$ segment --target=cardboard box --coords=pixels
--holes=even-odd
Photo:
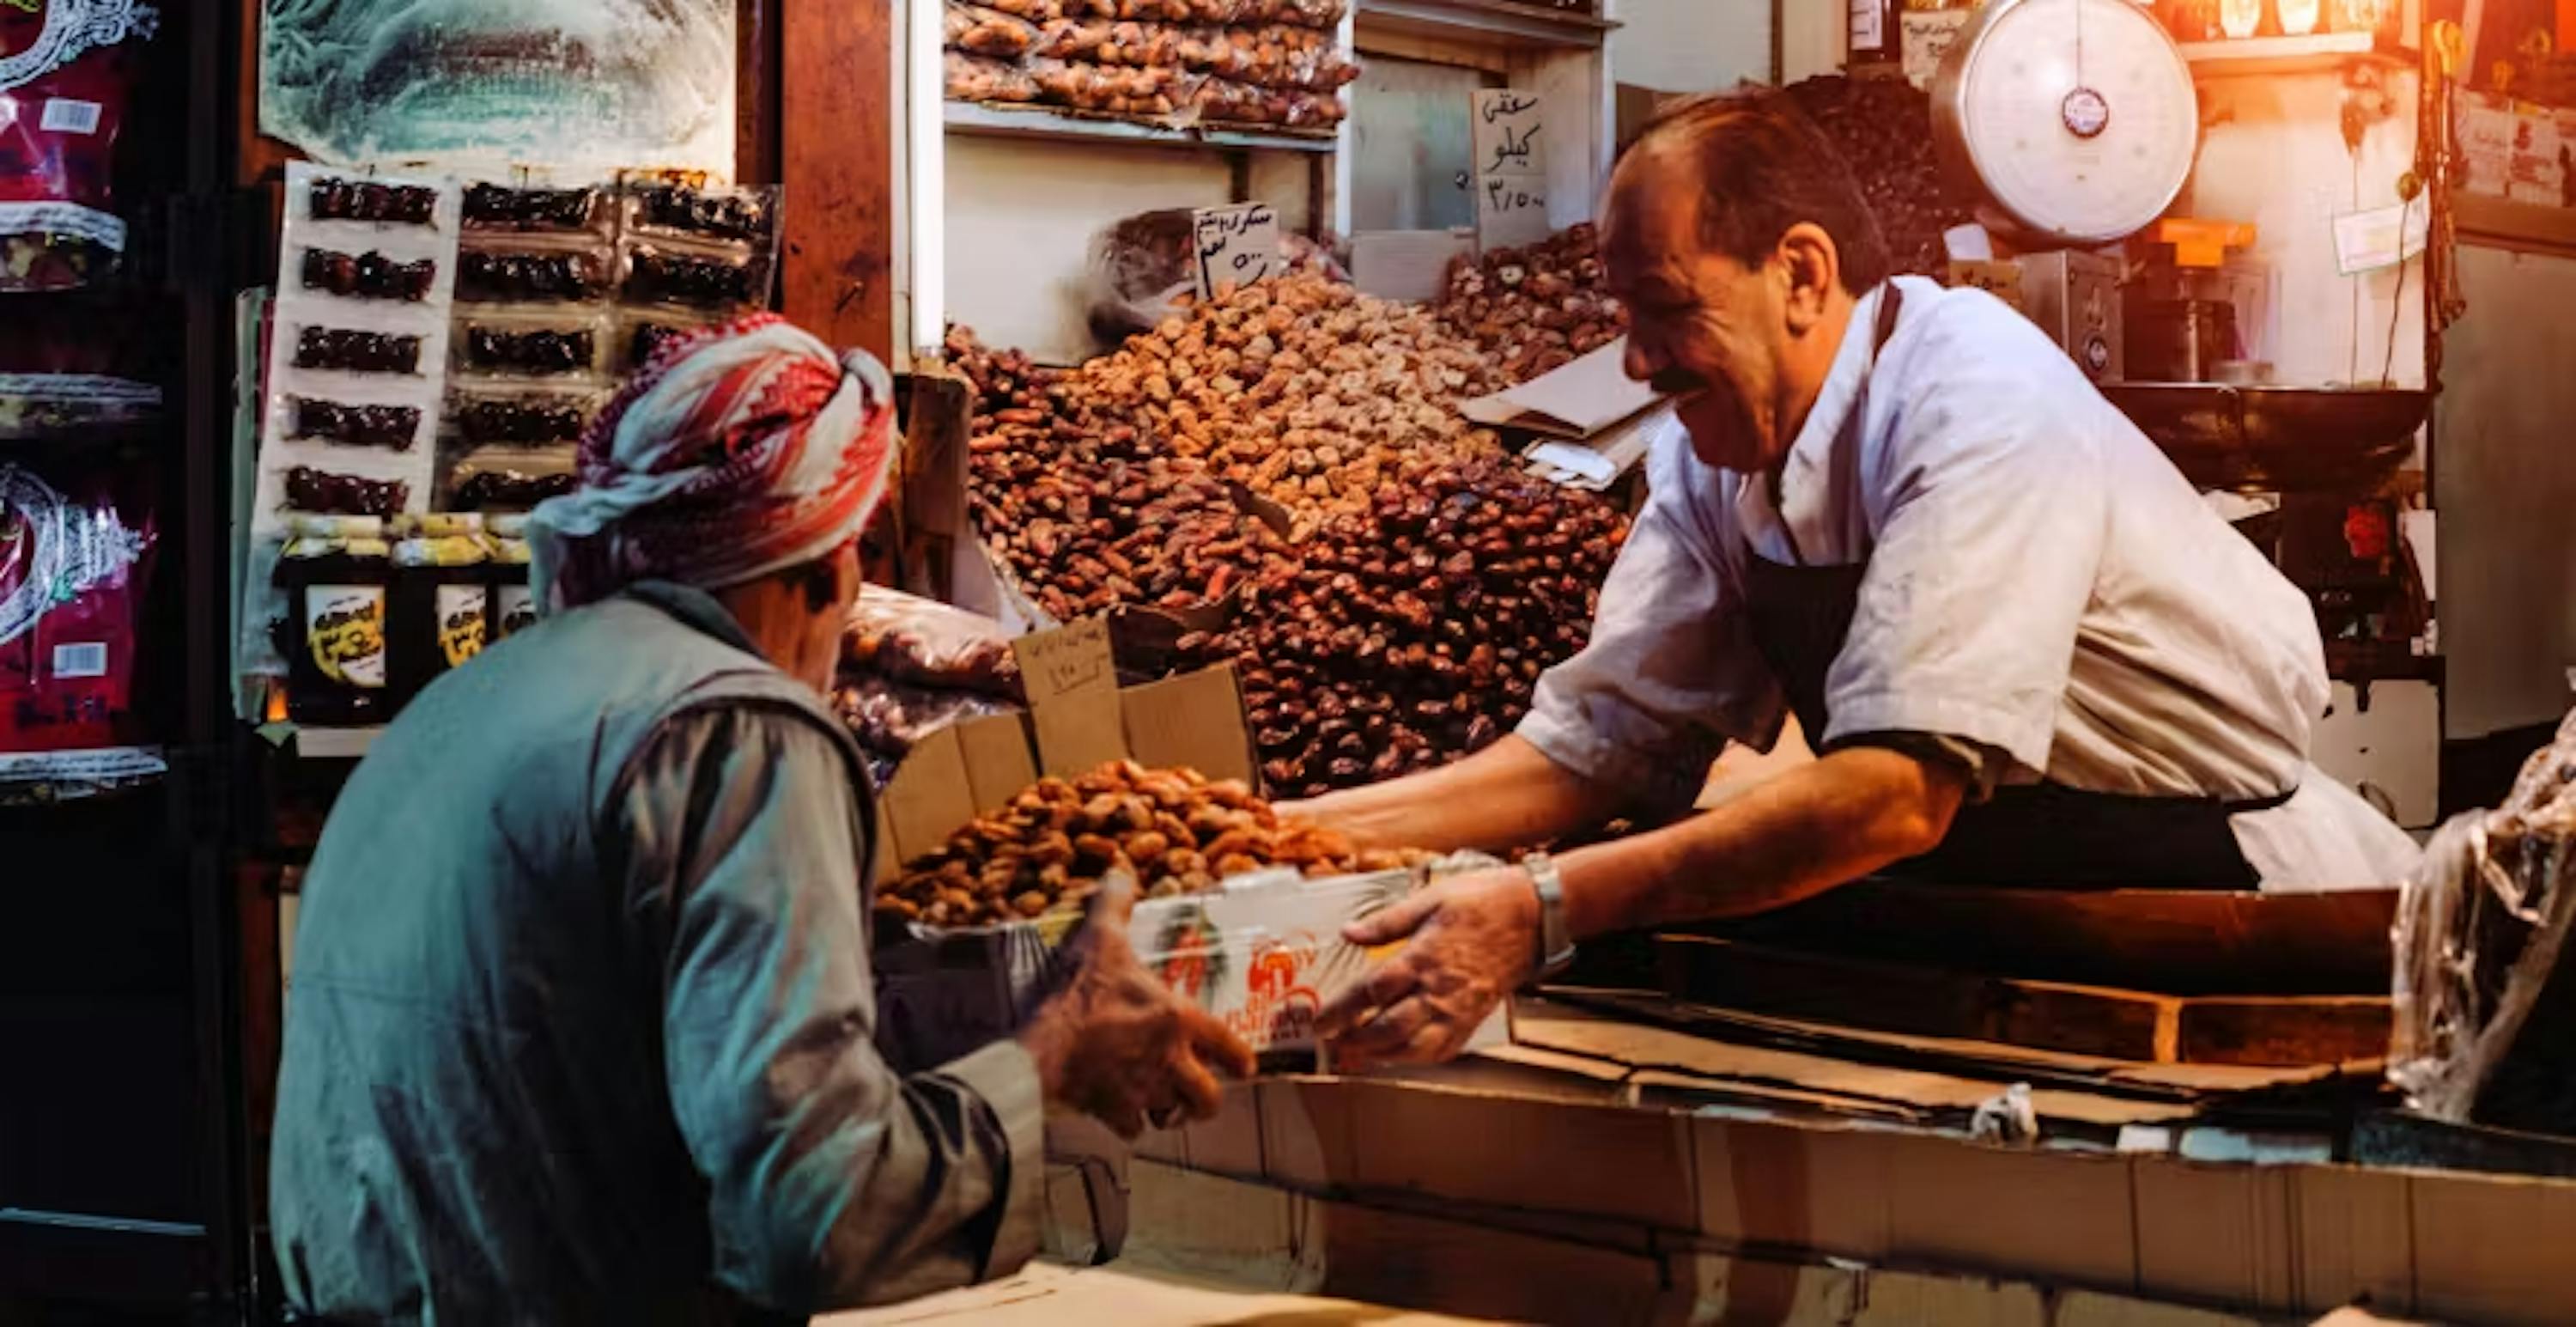
[[[1118,687],[1104,623],[1088,619],[1013,642],[1031,704],[1028,714],[983,717],[942,728],[916,744],[879,798],[876,873],[880,878],[934,848],[985,810],[1001,806],[1042,775],[1073,776],[1119,758],[1258,785],[1239,687],[1227,665],[1133,687]],[[1285,869],[1240,876],[1209,894],[1139,901],[1128,934],[1141,960],[1181,994],[1219,1016],[1258,1052],[1312,1050],[1314,1014],[1368,970],[1374,956],[1343,941],[1340,927],[1406,896],[1426,879],[1413,871],[1383,871],[1311,881]],[[898,1068],[927,1069],[1013,1032],[1056,987],[1058,954],[1080,919],[1064,914],[998,926],[945,932],[916,927],[900,941],[883,936],[876,955],[879,1046]],[[1499,1010],[1474,1041],[1485,1046],[1507,1039],[1506,1016]]]

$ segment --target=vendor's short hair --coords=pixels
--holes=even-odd
[[[1622,159],[1649,143],[1669,144],[1691,154],[1704,190],[1698,222],[1701,242],[1750,267],[1761,263],[1793,225],[1810,221],[1824,230],[1836,245],[1843,288],[1857,297],[1887,278],[1892,267],[1881,230],[1842,154],[1787,94],[1772,88],[1751,87],[1686,99],[1659,111],[1621,155]]]

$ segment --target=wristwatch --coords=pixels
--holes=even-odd
[[[1522,858],[1521,867],[1530,879],[1540,906],[1540,923],[1533,980],[1552,976],[1569,966],[1575,956],[1575,947],[1568,930],[1564,913],[1562,875],[1549,856],[1544,851],[1533,851]]]

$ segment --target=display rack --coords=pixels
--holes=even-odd
[[[72,337],[109,319],[127,320],[150,345],[164,405],[150,456],[157,466],[156,560],[145,590],[137,701],[170,767],[161,780],[74,801],[0,808],[0,850],[12,863],[9,923],[0,926],[0,1053],[7,1054],[9,1090],[0,1094],[0,1299],[176,1309],[193,1303],[205,1322],[249,1317],[249,1222],[240,1112],[239,958],[225,879],[234,737],[226,704],[232,354],[227,259],[234,209],[226,177],[236,22],[229,6],[161,4],[159,32],[138,50],[136,91],[119,141],[116,209],[131,226],[125,269],[92,291],[0,297],[0,311]],[[93,440],[120,455],[137,454],[129,437]]]
[[[1475,44],[1598,50],[1619,24],[1587,13],[1543,8],[1510,0],[1360,0],[1357,11],[1365,27]]]
[[[1045,107],[1006,107],[948,101],[943,103],[943,122],[949,133],[1049,140],[1108,142],[1179,149],[1262,150],[1330,154],[1339,146],[1337,134],[1269,133],[1235,129],[1207,129],[1190,126],[1161,126],[1129,120],[1082,117]]]
[[[2416,64],[2416,53],[2387,44],[2368,31],[2178,43],[2178,49],[2199,76],[2285,75],[2331,71],[2366,64],[2402,69]]]

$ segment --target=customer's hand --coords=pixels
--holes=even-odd
[[[1138,960],[1126,935],[1135,899],[1132,882],[1118,878],[1103,886],[1080,933],[1068,942],[1073,967],[1066,986],[1037,1011],[1019,1037],[1037,1061],[1047,1100],[1095,1116],[1126,1138],[1188,1118],[1208,1118],[1218,1109],[1221,1089],[1218,1074],[1243,1078],[1255,1067],[1251,1050],[1208,1012],[1182,1002]]]

